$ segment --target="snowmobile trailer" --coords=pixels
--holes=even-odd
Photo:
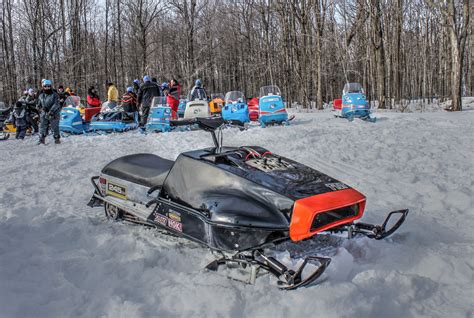
[[[354,222],[363,216],[366,200],[365,196],[348,185],[309,167],[256,146],[224,147],[221,143],[222,128],[226,123],[221,118],[207,119],[200,118],[191,120],[172,121],[172,125],[196,125],[212,134],[214,147],[181,153],[176,160],[169,160],[150,153],[133,154],[115,159],[104,167],[99,175],[91,178],[94,191],[88,205],[92,207],[104,206],[106,216],[116,220],[120,219],[163,229],[173,234],[205,245],[220,256],[205,268],[217,271],[220,267],[247,269],[250,277],[248,282],[254,282],[260,270],[274,274],[279,279],[279,289],[294,289],[311,283],[320,277],[330,262],[330,258],[307,256],[300,267],[292,270],[276,259],[264,253],[264,249],[286,241],[300,241],[326,231],[348,232],[351,236],[359,233],[375,239],[385,238],[397,230],[406,218],[408,210],[395,211],[390,213],[381,226]],[[303,271],[310,263],[316,269]]]

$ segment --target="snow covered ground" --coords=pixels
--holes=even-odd
[[[334,119],[329,112],[298,114],[290,127],[252,128],[243,132],[233,129],[224,131],[227,145],[261,145],[276,153],[289,157],[322,171],[356,188],[368,197],[365,221],[380,223],[389,210],[410,208],[409,217],[401,229],[386,241],[375,241],[364,238],[350,240],[325,236],[286,246],[292,254],[329,255],[333,260],[320,284],[288,292],[281,291],[271,285],[269,277],[263,277],[254,285],[246,285],[201,269],[213,258],[206,249],[184,240],[164,236],[155,230],[106,220],[102,208],[90,209],[85,205],[93,191],[88,178],[97,174],[104,165],[116,157],[137,152],[151,152],[172,160],[181,152],[213,144],[205,131],[142,135],[136,132],[91,137],[79,136],[64,138],[62,145],[36,146],[36,138],[23,141],[9,140],[0,144],[0,317],[360,317],[474,317],[474,192],[474,105],[470,110],[458,113],[437,112],[419,113],[377,113],[378,123]]]

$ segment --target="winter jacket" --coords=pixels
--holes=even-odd
[[[57,92],[59,98],[59,102],[61,107],[64,107],[65,100],[71,95],[68,92],[64,91],[62,92]]]
[[[87,103],[89,107],[99,107],[101,106],[101,102],[99,98],[97,96],[87,95]]]
[[[162,93],[160,88],[156,83],[150,82],[146,82],[140,87],[138,95],[138,103],[142,105],[144,107],[150,107],[152,102],[153,97],[157,97],[162,96]]]
[[[17,128],[23,128],[27,126],[27,113],[26,108],[22,107],[20,108],[14,108],[10,116],[9,122],[13,123],[13,125]]]
[[[181,88],[179,84],[173,86],[171,86],[169,92],[167,96],[167,103],[174,111],[178,111],[180,92],[181,94]]]
[[[132,93],[127,93],[124,95],[123,95],[121,103],[122,103],[122,107],[124,111],[129,113],[132,112],[136,112],[137,110],[137,97],[135,93],[131,92]]]
[[[190,101],[192,101],[198,99],[203,100],[207,100],[207,96],[206,92],[203,87],[198,87],[194,86],[191,91],[190,96],[191,96]]]
[[[49,94],[43,91],[38,97],[37,108],[43,112],[52,115],[59,115],[61,108],[59,101],[59,97],[57,93],[51,90]]]
[[[119,100],[118,91],[115,85],[110,85],[108,91],[107,95],[108,97],[108,102],[118,102]]]

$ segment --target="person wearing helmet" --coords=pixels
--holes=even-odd
[[[143,129],[147,121],[152,101],[154,97],[158,97],[162,96],[162,92],[158,84],[154,83],[147,74],[143,79],[144,83],[141,86],[138,93],[138,103],[140,106],[141,115],[140,126]]]
[[[138,94],[138,92],[140,88],[140,81],[139,79],[135,79],[133,82],[133,86],[134,92],[137,96]]]
[[[22,100],[23,104],[24,102],[24,107],[26,111],[26,120],[29,127],[33,129],[33,134],[35,134],[39,132],[38,122],[40,114],[36,107],[37,101],[35,89],[31,88],[29,89],[28,90],[28,94],[25,99]]]
[[[61,107],[59,101],[59,97],[57,93],[53,90],[52,85],[52,81],[45,79],[42,85],[42,91],[38,98],[37,107],[40,112],[40,136],[38,144],[45,144],[45,139],[47,135],[49,128],[51,128],[53,132],[54,139],[56,144],[60,144],[60,134],[59,127],[60,113]]]
[[[177,112],[178,112],[180,93],[181,95],[181,87],[177,80],[173,78],[170,82],[169,88],[167,96],[167,104],[171,107],[172,111],[172,119],[178,119]]]
[[[122,101],[121,101],[124,112],[129,113],[133,113],[137,111],[137,97],[135,93],[134,92],[134,88],[132,87],[128,87],[125,94],[122,97]]]
[[[200,79],[198,79],[195,81],[195,85],[192,89],[190,95],[191,96],[190,101],[199,100],[207,100],[207,96],[206,92],[204,88],[202,88],[202,84]]]

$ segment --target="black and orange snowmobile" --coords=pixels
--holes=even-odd
[[[248,271],[250,276],[247,281],[252,282],[262,273],[271,273],[278,278],[279,287],[283,289],[293,289],[310,284],[323,274],[330,262],[329,257],[307,256],[298,268],[292,269],[264,251],[286,241],[298,242],[326,232],[348,232],[349,236],[362,235],[375,239],[383,239],[395,232],[405,220],[409,210],[391,211],[381,226],[355,222],[363,216],[366,201],[366,197],[355,189],[319,171],[258,146],[226,147],[222,145],[222,127],[233,123],[226,122],[220,118],[208,119],[199,118],[171,123],[177,125],[196,125],[212,134],[214,147],[184,152],[173,161],[149,153],[133,154],[118,158],[106,165],[98,176],[91,177],[95,191],[89,203],[91,207],[104,206],[106,216],[115,220],[124,220],[164,229],[168,232],[202,244],[218,254],[217,258],[205,268],[212,270],[217,270],[224,267]]]

